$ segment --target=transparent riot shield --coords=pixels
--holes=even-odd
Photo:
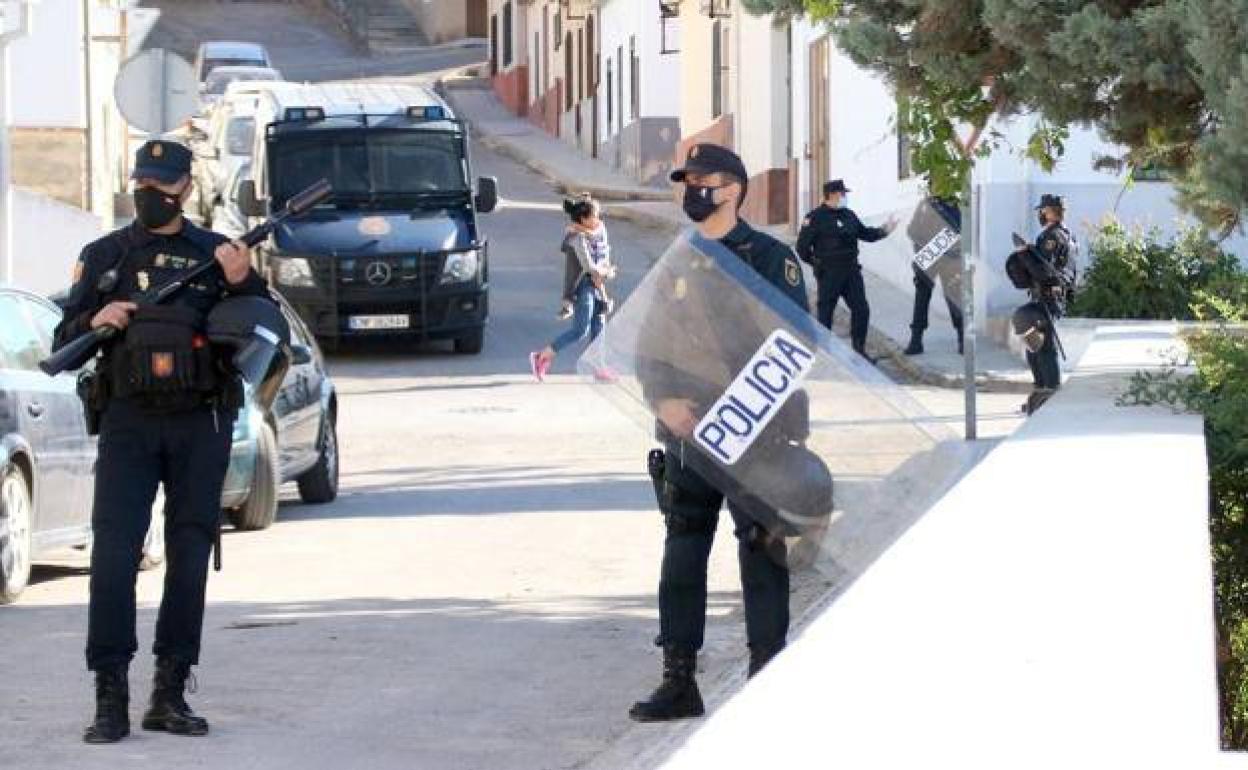
[[[758,525],[760,544],[787,561],[813,562],[828,574],[860,573],[964,473],[974,459],[965,443],[841,340],[831,335],[797,304],[722,245],[691,232],[679,237],[610,320],[604,332],[581,358],[580,371],[594,375],[598,392],[655,434],[666,449],[666,460],[701,476]],[[655,488],[658,497],[672,493],[659,478]]]
[[[943,296],[944,302],[932,308],[936,316],[948,316],[959,326],[962,312],[963,294],[963,263],[960,214],[957,204],[925,196],[914,204],[868,220],[867,224],[879,226],[890,219],[897,224],[889,236],[877,242],[860,244],[861,262],[877,273],[893,276],[898,284],[906,284],[912,277],[917,291],[923,282],[927,284],[923,292],[929,298]]]

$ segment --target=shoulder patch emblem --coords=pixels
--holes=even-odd
[[[1053,251],[1056,246],[1056,239],[1049,238],[1044,241],[1044,247],[1046,251]]]
[[[801,281],[801,269],[798,263],[791,258],[785,258],[785,279],[790,286],[795,287],[799,286]]]
[[[136,274],[137,284],[140,291],[147,291],[150,286],[150,279],[149,274],[145,271],[140,271]]]

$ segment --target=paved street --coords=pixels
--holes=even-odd
[[[341,400],[342,495],[325,507],[300,506],[290,488],[272,530],[225,535],[225,571],[211,578],[198,692],[188,699],[214,726],[209,739],[193,740],[140,732],[117,746],[83,746],[78,737],[93,707],[90,681],[82,666],[87,580],[81,555],[41,569],[19,605],[0,608],[0,768],[109,768],[130,764],[214,768],[569,768],[585,766],[624,738],[624,745],[644,745],[672,728],[631,725],[626,708],[656,683],[659,666],[655,596],[663,531],[643,462],[651,439],[572,374],[574,358],[561,359],[547,384],[532,383],[525,358],[563,328],[555,319],[562,263],[554,251],[565,221],[554,192],[536,176],[478,146],[475,171],[498,176],[505,204],[484,220],[491,242],[492,320],[484,355],[464,358],[439,349],[371,349],[338,354],[329,361]],[[711,565],[711,618],[703,665],[706,694],[745,668],[735,544],[723,521]],[[613,222],[612,241],[623,275],[617,295],[624,297],[666,245],[666,238],[625,222]],[[162,571],[140,576],[140,653],[131,672],[134,718],[148,693],[151,636]],[[999,437],[1015,428],[1018,395],[993,395],[981,399],[984,434]],[[302,59],[275,57],[292,77],[314,77],[342,42],[312,24],[307,32],[325,48]],[[914,387],[907,389],[940,419],[960,429],[961,391]],[[241,27],[279,35],[267,8],[240,3]],[[795,618],[829,586],[808,572],[798,579]],[[408,77],[453,65],[439,53],[405,58]],[[195,17],[191,11],[157,33],[191,39]]]

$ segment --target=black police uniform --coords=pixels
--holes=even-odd
[[[683,462],[685,448],[660,425],[659,433],[666,446],[665,487],[668,491],[661,503],[668,529],[663,558],[659,594],[661,634],[665,644],[696,653],[703,644],[707,595],[707,563],[725,494]],[[763,662],[784,647],[789,625],[789,573],[785,564],[782,544],[773,545],[769,552],[758,545],[758,522],[752,519],[741,502],[728,498],[728,509],[734,520],[738,546],[748,642],[753,655]],[[807,312],[809,307],[801,272],[791,250],[781,242],[741,222],[720,241]],[[690,393],[657,394],[651,391],[646,398],[655,402],[661,397],[691,397]]]
[[[864,354],[869,325],[870,311],[859,261],[859,241],[875,242],[888,236],[886,229],[865,226],[854,212],[847,208],[833,208],[824,204],[810,212],[803,221],[797,244],[797,253],[800,258],[813,266],[818,287],[817,316],[820,323],[831,329],[834,308],[840,299],[844,299],[851,312],[851,338],[854,349]]]
[[[1035,387],[1049,392],[1061,387],[1061,372],[1056,337],[1054,333],[1047,333],[1040,349],[1035,352],[1027,351],[1027,360],[1032,373]],[[1057,274],[1062,275],[1070,261],[1072,239],[1068,230],[1060,223],[1050,223],[1038,234],[1034,251],[1043,259],[1051,265]],[[1033,303],[1044,303],[1053,319],[1058,320],[1064,313],[1064,301],[1060,289],[1055,296],[1052,287],[1033,287],[1030,292]]]
[[[929,312],[936,279],[940,279],[942,291],[958,341],[958,352],[962,353],[964,330],[964,322],[961,307],[962,278],[963,266],[960,251],[955,247],[941,257],[929,272],[912,263],[915,291],[910,343],[906,350],[908,354],[922,353],[922,337],[929,324]],[[932,197],[920,204],[920,209],[906,231],[916,252],[925,246],[942,230],[948,227],[960,234],[961,213],[956,205]]]
[[[166,573],[153,650],[158,659],[157,687],[175,687],[182,708],[181,689],[191,665],[198,664],[209,559],[219,524],[221,492],[230,457],[233,427],[242,393],[237,378],[222,370],[215,389],[172,394],[155,400],[147,394],[119,395],[117,383],[129,382],[131,359],[124,346],[136,327],[137,314],[126,332],[105,343],[96,367],[98,386],[104,387],[92,520],[93,540],[86,663],[97,675],[97,706],[108,696],[129,702],[125,671],[137,648],[135,580],[156,491],[163,484],[166,496],[165,523]],[[182,229],[175,235],[154,234],[136,222],[84,247],[63,318],[54,335],[57,349],[89,331],[92,318],[110,302],[131,300],[137,293],[161,287],[202,262],[215,259],[214,250],[228,239],[183,220]],[[241,284],[229,285],[218,268],[187,286],[164,305],[202,319],[222,298],[252,294],[271,300],[266,283],[253,269]],[[144,145],[135,172],[175,176],[189,169],[189,154],[169,141]],[[86,737],[90,742],[110,742],[129,732],[123,710],[110,712],[125,722],[121,727],[96,724]],[[186,362],[169,357],[153,366],[181,366]],[[149,725],[145,718],[145,728],[179,730]]]

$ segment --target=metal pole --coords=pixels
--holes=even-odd
[[[963,265],[962,288],[964,347],[965,434],[967,442],[977,440],[976,338],[975,292],[974,287],[977,245],[978,189],[974,188],[968,176],[962,198],[962,234]]]

